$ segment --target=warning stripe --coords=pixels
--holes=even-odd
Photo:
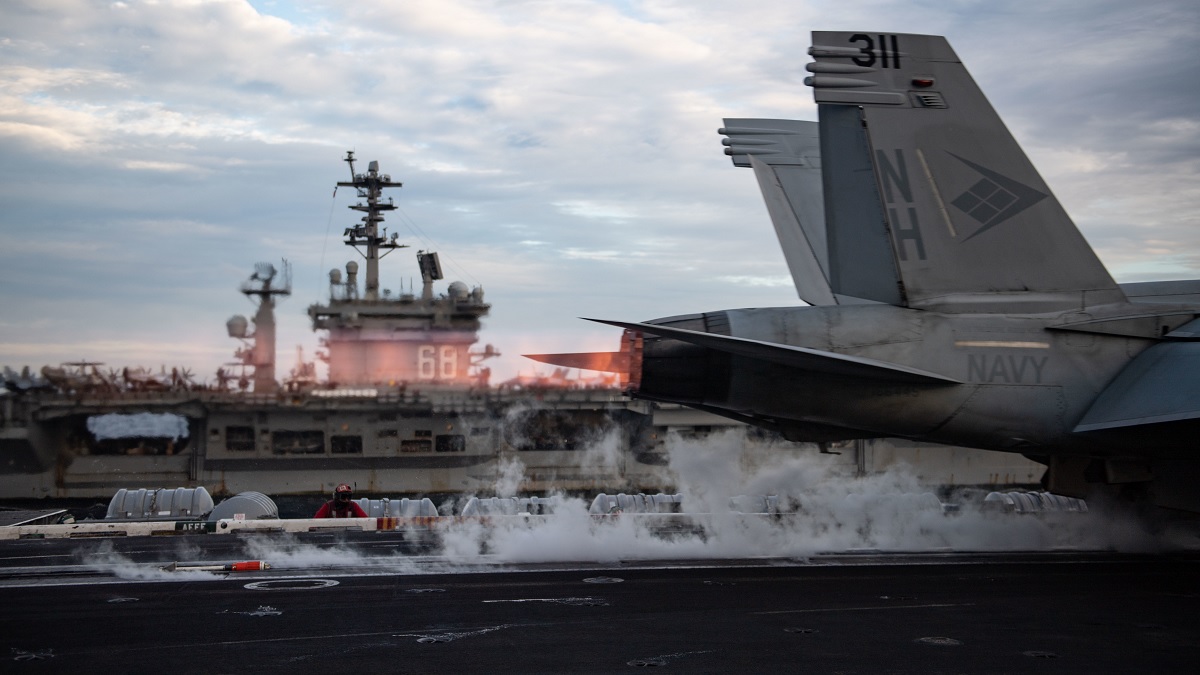
[[[432,527],[445,518],[438,516],[418,516],[416,517],[381,517],[376,519],[376,529],[381,531],[401,529],[411,527]]]

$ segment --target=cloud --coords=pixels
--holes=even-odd
[[[97,3],[59,0],[4,3],[0,11],[0,295],[7,312],[32,326],[54,325],[84,357],[115,361],[105,351],[123,333],[172,348],[192,368],[211,373],[236,345],[224,336],[224,318],[248,308],[236,289],[257,261],[287,257],[295,262],[295,295],[279,306],[281,355],[293,344],[317,345],[302,308],[326,298],[328,269],[352,257],[336,234],[358,220],[346,190],[331,198],[333,183],[345,179],[344,150],[352,149],[406,184],[385,225],[418,248],[438,248],[455,278],[484,285],[494,306],[481,339],[506,353],[497,375],[529,368],[516,355],[538,340],[556,344],[606,334],[576,320],[581,315],[633,320],[729,307],[798,304],[751,172],[731,167],[715,131],[725,116],[816,118],[811,94],[802,84],[810,31],[863,27],[945,34],[1118,280],[1199,277],[1200,143],[1198,62],[1200,6],[1179,0],[1137,7],[1113,0],[1088,4],[908,1],[757,3],[575,0],[561,3],[452,0],[435,3],[304,3],[230,0]],[[38,341],[3,334],[0,363],[54,361],[62,350],[35,350]],[[394,290],[417,275],[410,250],[401,250],[384,261],[382,284]],[[47,345],[66,341],[38,328]]]

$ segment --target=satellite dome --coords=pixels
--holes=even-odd
[[[453,281],[448,288],[448,292],[451,297],[457,300],[464,300],[468,295],[469,290],[466,284],[460,281]]]
[[[238,338],[246,338],[248,326],[248,321],[244,315],[236,315],[227,320],[227,329],[229,337]]]

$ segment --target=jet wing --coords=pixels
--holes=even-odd
[[[1097,398],[1074,430],[1076,432],[1091,432],[1200,418],[1200,342],[1189,341],[1185,342],[1163,342],[1150,347],[1131,361]]]
[[[1171,339],[1188,340],[1195,340],[1200,339],[1200,319],[1195,319],[1169,332],[1166,337]]]
[[[914,384],[962,384],[957,380],[927,371],[872,359],[764,341],[694,331],[651,324],[593,319],[587,320],[695,344],[706,348],[824,374],[879,379]]]

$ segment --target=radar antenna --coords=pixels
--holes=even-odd
[[[274,312],[275,298],[291,295],[291,265],[285,258],[282,262],[282,276],[272,263],[260,262],[255,264],[255,271],[240,287],[241,292],[257,304],[258,309],[253,319],[254,331],[247,334],[244,317],[235,317],[228,323],[230,335],[246,341],[253,340],[234,354],[243,366],[250,366],[253,370],[254,392],[259,393],[273,393],[279,388],[275,376],[275,364],[276,330]]]
[[[361,219],[362,224],[345,229],[346,245],[354,247],[366,261],[366,277],[363,298],[368,301],[379,300],[379,260],[393,250],[408,246],[396,242],[396,237],[380,236],[380,224],[385,220],[381,212],[397,208],[389,197],[387,202],[380,202],[383,188],[402,187],[402,182],[392,182],[390,175],[379,173],[378,161],[369,161],[367,173],[356,173],[354,151],[348,151],[344,160],[349,164],[351,181],[337,183],[338,186],[356,187],[358,198],[367,200],[349,207],[366,214]],[[365,252],[358,248],[365,247]]]

